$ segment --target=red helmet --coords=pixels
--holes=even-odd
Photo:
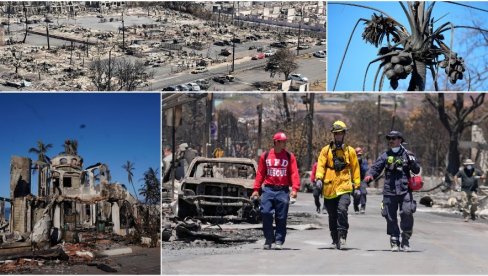
[[[355,151],[357,155],[362,155],[363,153],[363,151],[361,147],[357,147],[356,146]]]
[[[273,140],[276,141],[286,141],[287,139],[286,135],[282,132],[278,132],[273,136]]]

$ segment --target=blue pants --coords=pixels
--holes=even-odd
[[[411,193],[406,193],[402,195],[383,195],[383,206],[382,215],[386,218],[387,224],[387,234],[393,237],[399,238],[400,234],[400,229],[406,235],[411,236],[413,228],[414,221],[413,214],[416,210],[416,203],[411,197]],[[400,214],[400,227],[398,226],[398,222],[397,213],[398,209]]]
[[[277,188],[272,188],[264,185],[261,197],[261,210],[263,225],[263,231],[265,239],[266,239],[265,244],[271,244],[275,242],[282,245],[285,241],[286,235],[286,228],[288,211],[290,198],[289,195],[289,187]],[[276,232],[273,228],[273,214],[276,226]]]

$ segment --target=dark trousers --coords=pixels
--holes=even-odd
[[[406,193],[402,195],[383,195],[383,207],[382,214],[385,218],[387,222],[387,234],[393,237],[399,238],[400,234],[400,228],[403,233],[403,237],[404,236],[410,237],[412,233],[414,222],[413,214],[416,210],[416,203],[413,199],[411,193]],[[398,224],[397,211],[399,211],[400,217],[400,227]]]
[[[321,190],[316,187],[314,187],[313,191],[313,195],[316,208],[319,209],[320,209],[321,205],[320,200],[321,194]]]
[[[276,242],[276,244],[282,244],[285,242],[286,234],[286,227],[289,203],[290,199],[289,192],[289,188],[287,187],[277,189],[264,186],[262,195],[261,196],[261,210],[263,225],[263,232],[266,240],[265,243],[270,244]],[[276,230],[273,229],[273,215],[276,226]]]
[[[336,242],[341,237],[346,238],[349,226],[348,221],[348,207],[351,202],[350,197],[350,193],[346,193],[332,199],[325,199],[324,201],[327,209],[329,220],[329,228],[333,241]]]
[[[359,211],[359,207],[364,210],[366,206],[367,197],[365,196],[367,195],[366,184],[362,182],[361,181],[360,192],[361,192],[360,196],[353,196],[353,203],[354,211],[357,212]]]

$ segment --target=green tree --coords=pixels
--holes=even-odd
[[[144,176],[143,180],[145,185],[139,189],[139,194],[144,197],[146,204],[160,204],[161,196],[161,188],[160,179],[158,175],[158,170],[150,167],[147,171],[144,172]]]
[[[134,163],[130,162],[131,161],[126,161],[126,164],[125,164],[121,167],[127,172],[128,176],[128,182],[132,185],[134,193],[134,195],[138,201],[138,198],[137,193],[133,184],[133,170],[135,169],[134,167]]]

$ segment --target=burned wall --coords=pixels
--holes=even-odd
[[[31,161],[29,158],[14,156],[11,158],[10,175],[10,196],[12,205],[11,208],[11,215],[10,230],[15,231],[26,232],[30,231],[30,223],[28,220],[30,217],[30,209],[27,203],[26,197],[31,194]]]

